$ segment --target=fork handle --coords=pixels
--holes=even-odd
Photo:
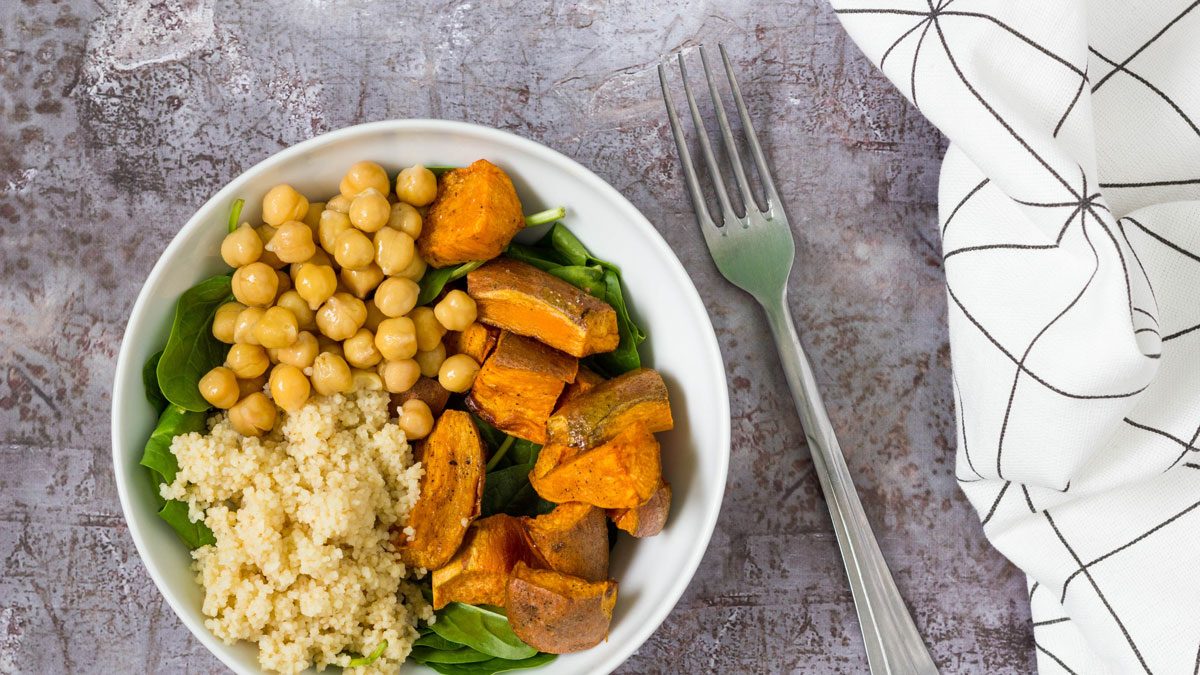
[[[830,513],[863,633],[869,666],[873,675],[937,674],[937,670],[895,584],[864,512],[841,449],[821,398],[811,365],[800,342],[787,302],[786,289],[775,303],[763,303],[789,386],[806,435],[812,458]]]

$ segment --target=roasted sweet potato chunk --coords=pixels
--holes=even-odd
[[[513,569],[507,587],[505,604],[513,631],[527,644],[541,651],[559,654],[581,651],[599,644],[607,635],[617,597],[617,582],[612,580],[592,582],[551,570],[535,569],[519,562]]]
[[[393,536],[400,558],[406,565],[433,570],[445,564],[457,551],[470,522],[479,516],[484,482],[485,446],[470,415],[462,411],[446,410],[438,419],[431,433],[418,448],[418,458],[425,472],[420,482],[420,493],[407,524],[413,531],[411,539],[398,529]]]
[[[467,167],[449,171],[439,180],[438,195],[426,213],[422,234],[416,240],[422,258],[431,266],[440,267],[472,261],[489,260],[499,255],[524,225],[522,206],[511,181],[502,169],[481,158]]]
[[[530,475],[531,483],[537,493],[548,501],[559,503],[578,501],[606,509],[637,508],[652,497],[662,482],[660,447],[653,435],[639,426],[628,428],[607,442],[592,449],[582,450],[553,444],[544,446]]]
[[[476,322],[460,332],[452,331],[446,334],[444,340],[448,354],[455,354],[460,353],[468,355],[478,363],[482,364],[495,346],[500,333],[498,329]]]
[[[537,559],[530,547],[521,520],[504,514],[500,514],[478,520],[471,525],[459,550],[447,563],[432,573],[433,607],[438,610],[450,602],[503,606],[509,573],[519,561],[533,565]]]
[[[466,402],[468,407],[491,425],[509,434],[538,443],[546,443],[546,420],[552,411],[565,385],[575,379],[578,363],[576,359],[546,346],[535,340],[504,331],[500,337],[496,347],[478,373]]]
[[[631,509],[617,509],[609,510],[608,514],[618,528],[636,537],[641,538],[653,536],[661,532],[666,522],[670,508],[672,494],[670,485],[664,482],[655,492],[653,496],[643,504]]]
[[[414,398],[422,400],[429,406],[434,416],[440,415],[448,403],[450,392],[440,385],[437,379],[421,376],[412,388],[405,392],[391,395],[391,403],[393,411],[397,410],[405,402]]]
[[[545,567],[589,581],[600,581],[608,578],[609,552],[608,534],[603,511],[588,504],[573,502],[558,505],[552,512],[535,517],[522,519],[531,545]]]
[[[640,426],[649,432],[667,431],[674,427],[666,386],[658,372],[650,369],[640,368],[623,374],[611,380],[599,384],[563,404],[547,421],[547,435],[550,443],[586,448],[601,444],[630,426]]]
[[[610,305],[563,280],[526,263],[502,257],[467,274],[468,293],[476,301],[479,321],[523,335],[533,337],[554,348],[576,357],[612,351],[619,345],[616,312]]]
[[[568,402],[589,391],[606,380],[603,377],[586,367],[581,365],[579,368],[575,381],[567,385],[559,401],[559,407]]]

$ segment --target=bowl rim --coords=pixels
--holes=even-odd
[[[587,186],[636,215],[634,226],[644,230],[656,251],[681,283],[689,310],[708,328],[698,340],[704,357],[696,360],[713,369],[716,381],[726,383],[724,363],[710,317],[689,274],[657,229],[623,194],[582,164],[547,146],[505,130],[467,122],[421,118],[384,120],[354,125],[321,134],[271,154],[228,181],[222,188],[202,204],[176,233],[153,266],[135,300],[125,326],[115,368],[111,410],[111,434],[113,469],[124,520],[144,568],[176,616],[217,659],[237,673],[238,665],[227,657],[227,647],[199,620],[192,620],[181,608],[182,599],[176,598],[155,565],[148,562],[148,536],[129,516],[133,511],[131,494],[121,471],[124,454],[119,446],[118,431],[124,423],[118,417],[119,403],[131,394],[124,385],[121,373],[137,364],[130,364],[132,345],[126,340],[131,326],[141,320],[149,299],[147,290],[169,271],[166,261],[175,257],[183,246],[184,234],[207,222],[209,213],[228,203],[238,185],[248,178],[332,143],[359,136],[385,132],[443,132],[464,134],[512,146],[571,174]],[[665,601],[651,609],[648,617],[624,644],[612,646],[601,660],[597,672],[609,673],[624,662],[648,640],[672,611],[691,582],[710,543],[723,504],[731,446],[731,419],[727,386],[716,391],[718,435],[717,471],[716,498],[708,504],[694,546],[663,596]]]

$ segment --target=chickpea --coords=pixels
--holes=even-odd
[[[404,232],[414,239],[420,236],[422,231],[423,221],[421,213],[413,206],[404,202],[398,202],[391,205],[388,227]]]
[[[413,259],[409,266],[400,271],[396,276],[406,278],[415,281],[419,281],[424,275],[427,268],[427,264],[418,252],[414,252]]]
[[[401,277],[393,277],[383,281],[376,290],[374,301],[382,313],[390,317],[398,317],[408,314],[416,305],[420,290],[419,286],[415,281]]]
[[[353,367],[363,369],[372,367],[378,364],[383,358],[376,346],[374,333],[365,328],[360,328],[355,334],[343,342],[343,348],[346,361]]]
[[[337,340],[344,340],[354,335],[365,322],[366,318],[366,308],[363,301],[346,292],[338,292],[326,301],[317,312],[316,320],[319,330],[328,337]]]
[[[298,220],[303,220],[307,213],[309,206],[308,200],[289,185],[283,184],[274,187],[263,197],[262,213],[263,221],[268,224],[277,227],[287,221]]]
[[[344,351],[342,342],[330,339],[323,334],[318,333],[317,338],[321,353],[330,353],[338,356],[344,358]]]
[[[256,392],[263,392],[267,382],[267,377],[265,374],[254,378],[246,379],[238,379],[237,381],[239,392],[239,399]]]
[[[414,324],[418,347],[419,351],[427,351],[435,348],[448,330],[438,321],[433,310],[428,307],[416,307],[408,315]]]
[[[390,217],[391,211],[390,205],[384,194],[372,188],[368,188],[352,200],[348,216],[353,226],[367,233],[374,233],[386,225]]]
[[[301,330],[311,330],[315,328],[315,313],[295,289],[282,293],[276,300],[277,305],[288,310],[296,317],[298,328]]]
[[[438,372],[438,381],[447,390],[456,393],[464,393],[470,389],[480,368],[479,364],[469,356],[464,354],[458,354],[446,358],[442,363]]]
[[[387,319],[381,322],[374,337],[375,345],[386,360],[396,360],[411,359],[418,352],[418,344],[414,322],[409,317],[398,317]]]
[[[257,377],[265,372],[270,365],[269,356],[262,346],[238,343],[232,346],[226,356],[225,365],[232,370],[238,378],[248,379]]]
[[[405,359],[401,360],[386,360],[379,365],[378,372],[383,382],[385,389],[391,393],[402,393],[411,389],[421,376],[419,363],[412,359]]]
[[[337,285],[337,278],[332,267],[315,264],[303,264],[297,272],[294,280],[296,292],[307,302],[310,309],[315,311],[335,293]]]
[[[474,323],[477,317],[477,307],[475,301],[466,293],[458,289],[449,291],[444,297],[434,308],[434,313],[438,321],[448,330],[461,331]]]
[[[312,231],[316,231],[319,225],[320,217],[326,206],[325,202],[311,202],[307,212],[302,222],[309,227]]]
[[[381,377],[375,372],[357,368],[351,370],[351,377],[352,381],[351,390],[354,391],[367,390],[382,391],[384,387]]]
[[[212,369],[200,379],[198,388],[203,398],[217,408],[228,409],[239,401],[239,392],[237,378],[233,371],[226,367],[219,366]]]
[[[286,263],[302,262],[312,257],[316,250],[312,231],[309,226],[300,221],[290,220],[280,225],[270,242],[266,245],[266,249],[276,254],[279,259]]]
[[[361,161],[351,166],[339,184],[339,189],[342,196],[352,199],[368,188],[374,188],[382,194],[388,194],[390,185],[390,181],[385,170],[379,164],[369,161]]]
[[[392,275],[399,274],[412,263],[415,251],[414,238],[403,232],[390,228],[383,228],[375,233],[374,238],[375,261],[385,274]]]
[[[317,356],[313,363],[311,379],[313,388],[321,395],[329,395],[351,391],[352,386],[351,370],[345,359],[338,355],[330,352],[323,352]]]
[[[429,377],[437,377],[441,366],[446,358],[446,349],[444,344],[439,342],[434,349],[426,351],[418,351],[414,358],[420,367],[422,375]]]
[[[308,259],[302,262],[291,263],[289,267],[289,274],[294,278],[300,267],[306,264],[315,264],[334,267],[334,263],[327,252],[321,247],[316,247],[314,254]]]
[[[281,270],[276,270],[277,284],[276,297],[275,302],[277,303],[280,296],[292,289],[293,285],[290,276]]]
[[[339,194],[327,200],[325,208],[329,210],[344,214],[348,214],[352,198]]]
[[[287,264],[277,258],[274,252],[265,249],[276,232],[276,228],[270,225],[264,224],[254,228],[259,237],[264,249],[260,256],[258,261],[266,264],[275,269],[280,269]]]
[[[277,412],[275,405],[261,391],[250,394],[229,409],[228,418],[231,425],[236,431],[244,436],[260,436],[273,428],[276,420]]]
[[[310,331],[300,331],[294,343],[289,346],[275,350],[275,361],[302,369],[310,367],[321,349],[318,340]]]
[[[226,235],[222,242],[220,249],[221,257],[230,267],[237,268],[258,261],[263,251],[263,243],[256,232],[247,224],[243,224],[232,232]]]
[[[259,344],[266,349],[279,349],[290,346],[295,343],[299,330],[297,318],[290,310],[279,306],[274,306],[267,309],[253,329],[254,335]]]
[[[212,335],[223,343],[230,344],[235,343],[235,332],[237,324],[237,318],[246,307],[239,302],[228,302],[218,307],[215,313],[212,328]]]
[[[402,170],[396,180],[396,195],[401,201],[418,207],[430,204],[437,197],[437,178],[432,172],[420,164]]]
[[[403,403],[399,411],[398,425],[409,440],[418,440],[426,437],[432,430],[434,421],[432,412],[426,402],[414,398]]]
[[[310,382],[300,369],[293,365],[281,363],[273,368],[270,375],[269,386],[272,398],[277,406],[289,412],[293,412],[299,409],[308,401],[311,391]]]
[[[364,327],[372,331],[373,333],[377,331],[380,323],[388,317],[380,311],[374,300],[366,300],[365,304],[367,311],[367,318],[364,323]]]
[[[354,228],[348,216],[344,213],[326,209],[322,214],[317,232],[320,245],[325,251],[331,254],[335,251],[335,245],[338,235],[345,231]]]
[[[365,267],[358,269],[342,268],[339,277],[342,283],[351,293],[360,298],[364,298],[384,280],[384,273],[377,264],[371,263]]]
[[[239,302],[248,306],[259,306],[264,307],[271,304],[275,299],[278,286],[278,278],[274,269],[262,262],[255,262],[239,268],[234,272],[232,280],[232,290],[235,297]]]
[[[264,309],[257,307],[247,307],[239,313],[235,322],[234,335],[234,344],[240,344],[259,345],[257,339],[254,335],[253,330],[255,326],[265,313]]]
[[[348,229],[337,235],[332,252],[336,261],[343,267],[355,269],[361,268],[371,264],[374,259],[374,248],[370,239],[362,232],[356,229]]]

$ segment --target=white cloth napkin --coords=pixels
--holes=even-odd
[[[979,513],[990,541],[1028,575],[1039,667],[1042,673],[1200,673],[1200,297],[1200,81],[1200,1],[833,0],[840,19],[861,48],[952,142],[941,172],[940,215],[948,290],[949,326],[958,416],[957,479]]]

